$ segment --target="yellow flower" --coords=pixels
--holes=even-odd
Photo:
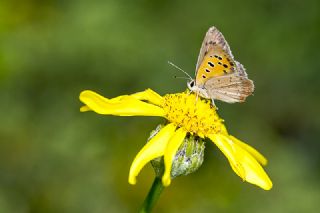
[[[163,156],[165,168],[162,178],[162,182],[164,186],[170,185],[171,179],[170,173],[171,173],[172,162],[179,147],[188,133],[204,138],[208,138],[221,150],[228,160],[234,172],[245,181],[256,185],[266,190],[272,189],[272,183],[268,176],[265,172],[261,165],[266,165],[267,161],[265,157],[252,147],[232,136],[228,134],[221,118],[217,115],[216,110],[211,104],[209,100],[198,98],[193,94],[189,94],[188,92],[164,95],[163,97],[150,89],[130,95],[121,96],[111,99],[106,98],[92,91],[87,90],[80,93],[80,99],[85,105],[79,110],[83,112],[91,110],[99,114],[125,116],[158,116],[166,118],[169,123],[160,130],[140,151],[136,156],[131,166],[129,174],[129,184],[136,184],[136,177],[144,166],[153,159]]]

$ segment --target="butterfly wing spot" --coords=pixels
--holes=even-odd
[[[212,72],[210,70],[206,69],[206,72],[209,72],[207,73]]]
[[[209,61],[208,64],[209,66],[214,67],[214,64],[213,63]]]
[[[221,60],[222,60],[222,57],[219,56],[218,59]]]
[[[222,63],[220,62],[217,63],[220,65],[222,65]]]
[[[224,74],[227,74],[227,71],[225,70],[223,70]]]
[[[207,77],[205,75],[201,75],[203,76],[201,77],[205,79]]]

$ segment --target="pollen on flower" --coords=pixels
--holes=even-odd
[[[216,109],[212,106],[211,101],[202,99],[199,97],[197,98],[195,94],[191,93],[190,95],[188,91],[183,93],[169,94],[164,96],[163,108],[165,112],[165,116],[170,122],[174,123],[178,126],[185,128],[188,132],[196,134],[201,137],[203,137],[206,135],[219,133],[224,130],[222,122],[224,121],[216,114]]]

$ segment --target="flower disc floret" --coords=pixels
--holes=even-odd
[[[221,133],[222,129],[223,121],[217,114],[214,106],[212,106],[211,101],[206,100],[198,98],[193,94],[187,92],[183,92],[185,93],[168,94],[164,96],[163,107],[165,113],[165,117],[171,122],[176,124],[178,126],[185,128],[187,132],[203,137],[210,134],[216,134]]]

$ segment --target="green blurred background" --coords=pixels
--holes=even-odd
[[[264,191],[257,187],[243,182],[233,172],[222,153],[212,143],[207,143],[204,164],[196,173],[175,179],[164,192],[156,207],[156,212],[316,212],[320,197],[320,157],[319,152],[320,110],[320,61],[320,4],[319,0],[292,1],[262,0],[223,1],[149,0],[130,1],[118,0],[109,1],[15,0],[0,0],[0,212],[137,212],[153,180],[154,174],[150,165],[146,166],[139,175],[137,185],[131,186],[127,181],[130,164],[147,139],[149,132],[162,122],[162,118],[101,116],[94,113],[80,113],[79,93],[85,89],[91,89],[109,97],[137,92],[150,87],[161,94],[185,91],[187,80],[175,79],[174,75],[183,76],[180,72],[167,64],[168,59],[193,75],[198,52],[204,35],[210,26],[215,25],[222,31],[229,43],[237,60],[244,64],[250,77],[256,83],[255,95],[248,98],[245,104],[233,104],[217,103],[220,116],[225,119],[229,132],[260,150],[269,160],[267,171],[274,183],[272,191]]]

